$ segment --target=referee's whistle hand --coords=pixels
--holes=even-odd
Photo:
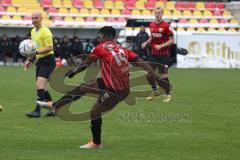
[[[31,63],[31,61],[30,60],[26,60],[24,64],[24,68],[25,72],[29,67],[30,69]]]

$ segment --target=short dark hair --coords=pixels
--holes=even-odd
[[[100,29],[98,33],[100,33],[108,37],[109,38],[110,38],[114,39],[116,36],[116,31],[113,27],[109,26],[105,26],[101,28]]]

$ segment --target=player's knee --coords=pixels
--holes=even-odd
[[[43,77],[39,77],[37,78],[36,87],[38,89],[45,89],[46,83],[47,83],[47,79]]]
[[[93,110],[90,112],[90,116],[91,120],[95,120],[96,119],[101,118],[101,112],[97,110]]]
[[[168,74],[166,73],[161,73],[163,74],[159,77],[162,79],[168,79]]]
[[[39,89],[44,89],[45,87],[45,83],[42,81],[37,81],[36,84],[36,88]]]

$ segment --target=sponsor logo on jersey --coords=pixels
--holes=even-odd
[[[152,37],[161,38],[162,36],[162,34],[160,33],[151,33]]]

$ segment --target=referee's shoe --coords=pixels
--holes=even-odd
[[[41,113],[35,110],[33,111],[25,114],[25,115],[30,118],[39,118],[41,115]]]

